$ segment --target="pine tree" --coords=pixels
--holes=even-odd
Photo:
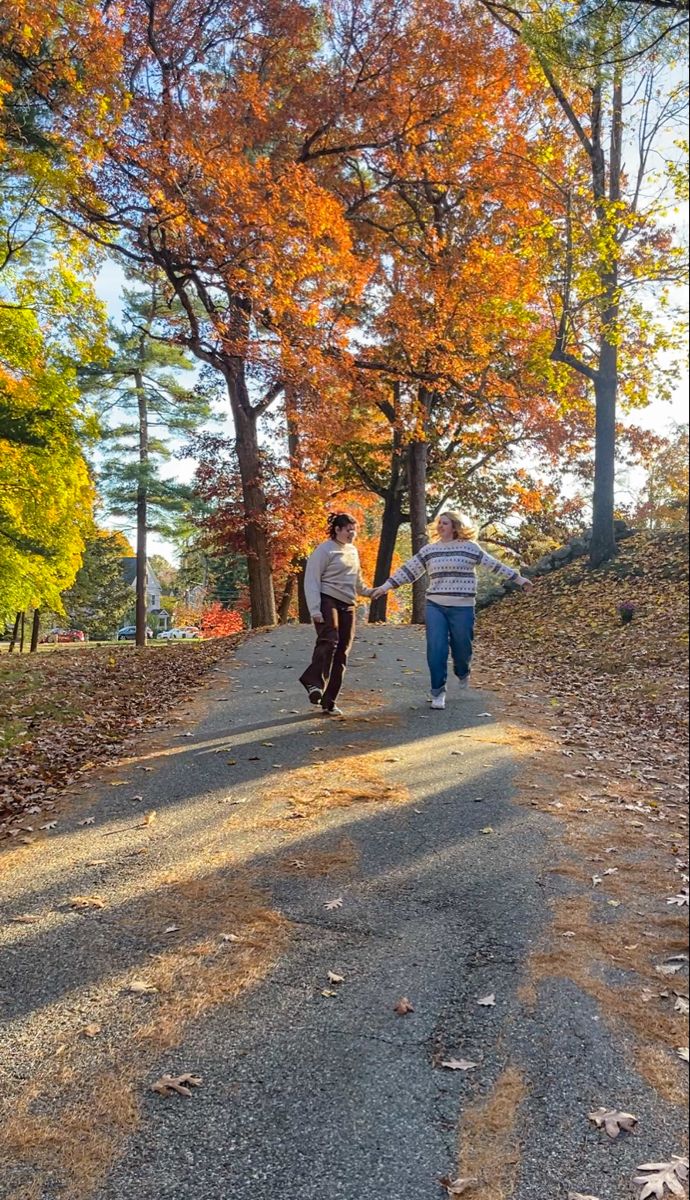
[[[159,336],[168,307],[157,276],[138,273],[130,276],[133,287],[125,289],[123,317],[120,326],[112,330],[113,354],[107,366],[82,376],[83,391],[96,397],[106,450],[100,474],[100,484],[106,507],[113,516],[128,518],[136,523],[136,645],[142,648],[146,643],[146,573],[148,532],[155,531],[169,537],[174,536],[177,523],[192,497],[189,488],[162,475],[162,466],[172,457],[174,440],[192,432],[210,413],[208,401],[199,389],[183,385],[179,373],[192,371],[192,364],[184,352]]]

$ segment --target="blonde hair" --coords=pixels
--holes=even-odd
[[[475,540],[477,532],[476,528],[468,517],[463,513],[457,510],[447,510],[439,514],[438,521],[443,517],[448,518],[452,524],[454,532],[454,539],[471,541]]]

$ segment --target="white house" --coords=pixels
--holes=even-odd
[[[169,616],[166,610],[162,608],[162,587],[148,559],[146,565],[146,604],[147,616],[156,616],[159,628],[168,628]],[[136,594],[137,563],[135,557],[125,557],[120,560],[121,567],[125,581]]]

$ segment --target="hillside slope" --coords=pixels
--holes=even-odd
[[[688,540],[686,534],[637,534],[622,543],[617,559],[593,571],[582,560],[537,580],[529,598],[513,594],[480,614],[481,657],[493,687],[508,680],[517,695],[526,691],[539,695],[566,723],[570,736],[608,759],[635,792],[641,788],[647,796],[670,788],[676,797],[687,790],[688,668]],[[632,621],[623,625],[619,605],[634,604]]]

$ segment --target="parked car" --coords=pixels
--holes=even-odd
[[[85,642],[86,638],[83,631],[74,629],[68,630],[57,628],[53,628],[45,633],[40,640],[44,644],[70,643]]]
[[[136,625],[128,625],[118,630],[117,635],[117,641],[128,640],[135,640],[136,636]],[[151,628],[147,626],[146,631],[146,635],[147,639],[153,637],[153,632]]]
[[[197,639],[202,637],[201,630],[196,627],[189,626],[183,627],[175,627],[161,632],[158,636],[160,639],[171,640],[184,640]]]

